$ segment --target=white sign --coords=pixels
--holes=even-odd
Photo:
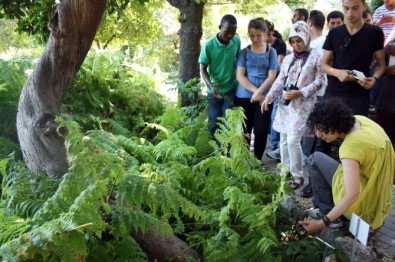
[[[362,219],[354,213],[353,212],[350,223],[349,230],[364,246],[366,246],[369,232],[369,228],[370,228],[369,224]]]

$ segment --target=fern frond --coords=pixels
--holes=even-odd
[[[198,157],[202,157],[207,156],[212,153],[213,153],[214,149],[210,144],[206,142],[211,140],[211,135],[206,126],[203,126],[203,127],[199,129],[197,137],[195,141],[194,147],[196,148],[197,154]]]
[[[187,146],[182,140],[177,138],[175,134],[169,139],[164,140],[155,146],[154,151],[155,156],[157,160],[160,159],[164,162],[171,161],[179,161],[183,163],[188,163],[192,158],[192,157],[196,155],[196,149],[192,146]]]
[[[129,236],[127,237],[121,239],[123,240],[116,241],[112,241],[111,243],[113,247],[113,253],[114,261],[117,262],[131,261],[136,262],[144,262],[148,261],[147,255],[144,253],[138,244],[134,239]]]
[[[6,210],[2,208],[0,208],[0,246],[9,241],[20,236],[22,234],[26,232],[29,228],[29,220],[22,219],[21,217],[6,214]],[[1,253],[0,256],[1,258]]]
[[[121,135],[115,138],[115,141],[118,145],[123,147],[123,149],[131,155],[138,159],[140,163],[149,163],[153,164],[157,162],[156,161],[153,156],[153,146],[146,141],[144,141],[144,144],[140,143],[140,144],[131,139]]]
[[[103,201],[108,193],[106,180],[98,180],[93,184],[88,186],[86,190],[82,191],[80,195],[76,198],[74,202],[70,207],[67,213],[61,215],[60,219],[63,229],[69,231],[76,230],[80,230],[83,232],[90,232],[90,235],[96,235],[97,237],[101,237],[101,233],[106,229],[107,225],[103,218],[107,214],[110,212],[109,205]],[[82,227],[80,225],[88,225]],[[91,212],[86,212],[88,210]]]
[[[9,155],[14,152],[15,152],[16,156],[19,158],[18,156],[20,155],[20,150],[18,146],[15,142],[13,142],[8,138],[1,136],[0,137],[0,159],[6,158]]]
[[[130,235],[131,228],[136,232],[141,232],[144,234],[152,226],[157,234],[169,235],[173,234],[173,230],[169,224],[151,216],[146,213],[133,208],[122,208],[118,207],[118,208],[113,209],[112,216],[111,232],[116,239],[122,239]]]
[[[181,127],[184,120],[185,120],[186,116],[181,114],[181,111],[176,107],[167,107],[163,115],[161,116],[160,121],[160,125],[164,127],[171,132],[173,132],[177,129]]]
[[[125,176],[125,179],[119,183],[117,190],[117,194],[116,198],[118,206],[136,207],[139,210],[144,210],[144,208],[148,208],[151,214],[166,220],[172,217],[179,218],[179,212],[181,212],[188,217],[192,217],[199,220],[202,216],[202,210],[168,186],[159,184],[139,176],[133,175]]]
[[[11,158],[8,162],[8,166],[6,170],[6,174],[3,178],[2,189],[3,187],[2,197],[7,204],[7,212],[10,214],[15,214],[24,217],[31,217],[41,208],[44,202],[49,196],[53,194],[57,187],[59,182],[57,178],[48,177],[42,174],[37,174],[28,170],[22,162],[14,162]]]
[[[108,131],[114,134],[115,135],[122,135],[126,137],[130,137],[132,134],[130,130],[126,128],[119,122],[115,121],[112,119],[106,119],[100,122],[103,124],[107,124],[108,126]]]

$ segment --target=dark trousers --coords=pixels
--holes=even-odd
[[[308,169],[310,177],[312,183],[313,193],[313,203],[318,206],[322,214],[328,214],[329,212],[334,206],[332,190],[332,180],[335,173],[340,163],[336,161],[332,158],[320,152],[314,152],[309,158],[308,165]]]
[[[271,117],[272,105],[269,105],[269,111],[264,111],[264,113],[261,112],[261,108],[260,103],[256,102],[251,104],[250,99],[240,98],[236,97],[235,102],[236,106],[239,106],[243,108],[246,117],[245,124],[245,128],[244,130],[245,134],[251,135],[252,129],[254,130],[255,139],[254,142],[254,153],[256,157],[260,160],[262,158],[264,151],[266,147],[268,132],[270,125]],[[247,140],[248,144],[250,144],[250,139]]]
[[[389,137],[393,146],[395,146],[395,113],[392,113],[378,109],[377,108],[375,115],[374,120],[382,127]]]

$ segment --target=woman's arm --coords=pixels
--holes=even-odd
[[[360,166],[358,161],[351,159],[342,159],[343,173],[345,190],[345,194],[343,198],[337,203],[327,215],[328,218],[332,221],[338,218],[348,210],[358,199],[360,192]],[[323,229],[325,225],[322,220],[312,220],[307,219],[303,221],[299,221],[299,224],[303,225],[303,226],[308,233],[311,234],[318,232]]]
[[[246,76],[246,67],[243,67],[237,66],[236,72],[236,76],[238,81],[241,86],[253,93],[258,89],[257,87],[250,82]]]
[[[343,172],[345,191],[345,195],[335,206],[327,215],[332,222],[346,212],[358,199],[360,192],[360,166],[358,161],[351,159],[342,159]]]
[[[276,78],[277,70],[269,70],[268,72],[268,76],[258,89],[255,91],[251,99],[251,102],[256,102],[261,101],[262,95],[263,93],[271,87],[274,82]]]

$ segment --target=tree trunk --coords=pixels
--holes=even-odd
[[[196,3],[195,0],[167,0],[171,5],[179,9],[180,13],[179,20],[181,24],[181,28],[178,32],[180,39],[179,57],[178,78],[184,83],[185,83],[194,78],[198,78],[200,77],[198,61],[200,50],[200,42],[202,35],[202,28],[203,12],[205,3]],[[196,103],[197,98],[196,94],[190,94],[193,96],[188,96],[186,92],[181,92],[182,106],[187,106]]]
[[[170,236],[166,236],[155,233],[152,225],[146,233],[132,231],[131,236],[135,239],[142,249],[147,255],[149,261],[172,261],[176,262],[185,261],[204,261],[203,257],[195,250],[189,246],[182,240],[176,236],[172,235]]]
[[[55,118],[59,113],[61,102],[71,82],[75,76],[89,51],[106,6],[106,0],[63,0],[58,6],[57,10],[49,24],[51,34],[46,47],[38,62],[34,71],[25,84],[20,96],[17,117],[17,131],[24,160],[28,168],[34,171],[43,172],[50,176],[63,176],[67,171],[68,165],[64,141],[65,130],[59,130]],[[162,258],[169,256],[173,257],[179,255],[179,261],[186,257],[196,257],[200,256],[195,250],[188,248],[187,244],[175,236],[165,237],[156,234],[151,230],[149,234],[143,236],[136,234],[137,240],[145,249],[150,257]],[[169,245],[170,241],[175,246]]]
[[[55,118],[58,114],[63,97],[89,51],[106,6],[106,0],[63,0],[58,4],[56,12],[48,25],[51,33],[45,49],[38,62],[34,71],[25,84],[20,96],[17,117],[17,131],[24,160],[30,170],[44,172],[50,176],[61,176],[66,173],[68,166],[63,138],[57,127]]]

